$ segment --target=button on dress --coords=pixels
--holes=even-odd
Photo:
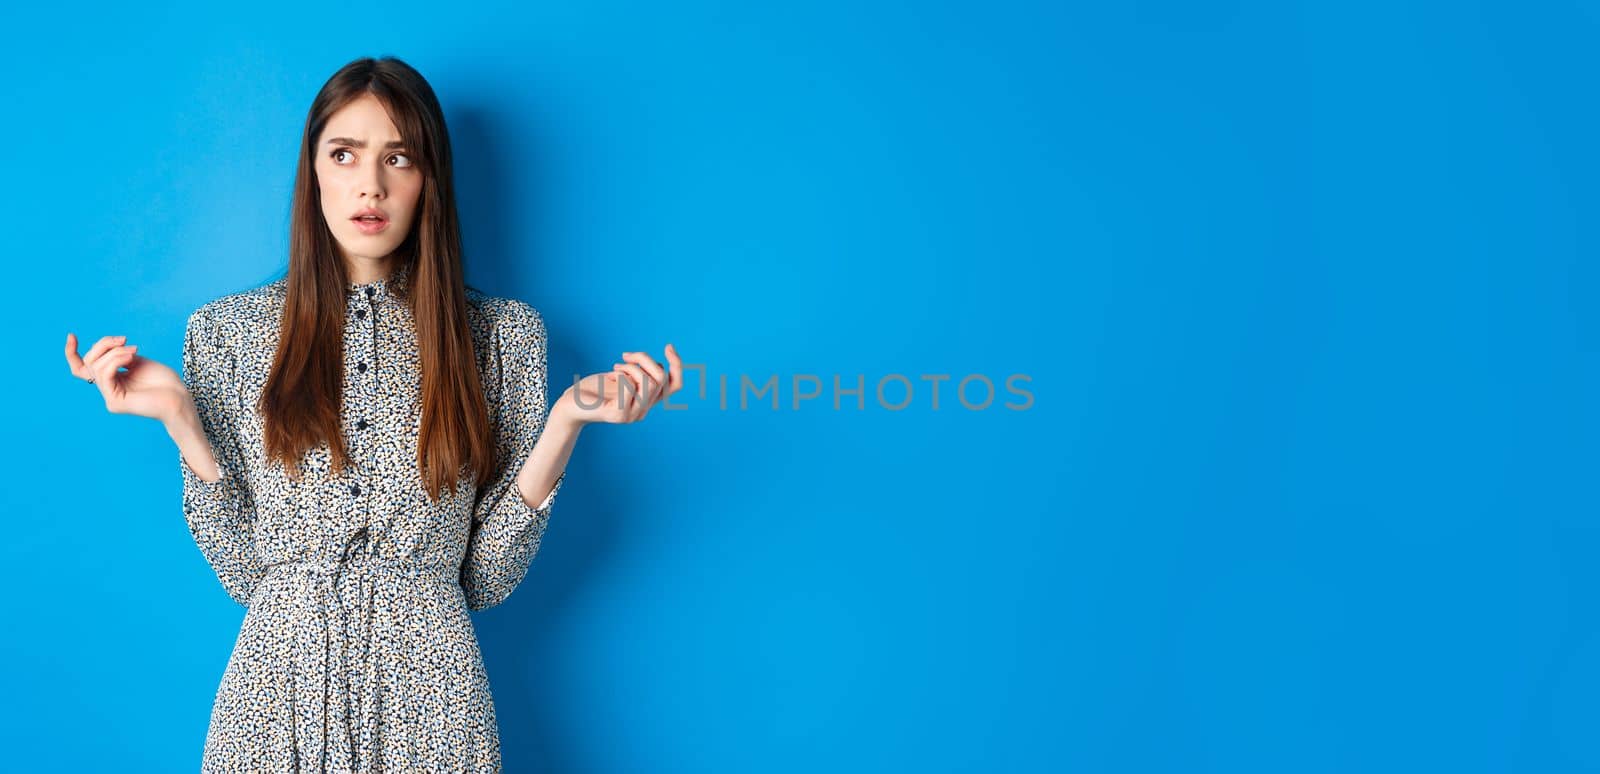
[[[183,349],[183,373],[222,474],[215,483],[200,479],[180,453],[183,513],[192,536],[228,595],[248,608],[213,703],[201,765],[206,772],[500,772],[499,732],[489,682],[469,613],[501,603],[521,583],[538,548],[565,473],[536,508],[525,504],[514,480],[542,431],[546,408],[546,335],[540,314],[526,303],[467,289],[468,319],[499,456],[492,479],[480,489],[467,476],[435,502],[428,498],[417,467],[421,382],[414,321],[401,295],[409,274],[403,266],[385,279],[346,286],[341,430],[354,464],[334,476],[327,444],[304,454],[299,482],[265,458],[262,418],[255,407],[276,353],[287,279],[208,301],[188,318]]]

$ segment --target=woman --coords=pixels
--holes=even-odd
[[[160,419],[179,448],[184,514],[194,539],[229,594],[248,609],[214,702],[203,757],[205,771],[498,771],[501,764],[497,724],[486,673],[468,612],[499,604],[519,584],[536,552],[580,429],[589,422],[633,423],[682,385],[682,361],[668,344],[668,370],[642,351],[628,353],[607,373],[590,375],[546,407],[546,333],[538,311],[522,301],[486,295],[464,284],[448,134],[437,100],[421,74],[394,57],[352,61],[323,85],[306,120],[294,194],[288,271],[283,279],[207,302],[187,319],[182,377],[117,336],[100,339],[80,360],[74,335],[66,339],[72,373],[99,386],[109,411]]]

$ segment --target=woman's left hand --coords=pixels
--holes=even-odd
[[[597,422],[623,424],[639,421],[660,401],[681,389],[683,384],[683,364],[675,348],[669,342],[664,349],[669,366],[665,368],[644,352],[623,352],[621,361],[613,365],[612,371],[587,375],[565,390],[552,408],[552,413],[561,412],[563,416],[579,425]]]

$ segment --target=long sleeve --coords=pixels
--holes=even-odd
[[[235,360],[231,352],[218,341],[212,317],[204,306],[188,318],[182,355],[183,375],[220,471],[220,478],[212,483],[204,480],[192,469],[180,451],[179,462],[183,482],[182,507],[190,533],[229,596],[242,605],[248,605],[253,590],[265,572],[255,555],[253,536],[255,506],[246,475],[234,419],[237,402],[228,386],[236,383]]]
[[[556,496],[566,475],[561,472],[548,494],[536,508],[526,505],[514,481],[543,431],[547,410],[547,366],[546,333],[541,316],[529,304],[507,299],[504,317],[496,322],[495,338],[500,364],[499,398],[493,419],[498,466],[492,479],[477,493],[467,553],[460,578],[469,609],[480,610],[502,603],[524,578],[539,547]]]

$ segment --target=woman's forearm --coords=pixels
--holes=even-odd
[[[550,412],[543,430],[531,453],[520,469],[516,479],[517,487],[528,507],[534,508],[543,502],[564,470],[577,441],[583,424],[567,415],[565,403],[559,400]]]
[[[162,421],[169,435],[173,439],[190,468],[205,481],[214,482],[220,479],[220,470],[216,462],[211,445],[192,400],[189,396],[185,395],[180,407],[174,414]]]

